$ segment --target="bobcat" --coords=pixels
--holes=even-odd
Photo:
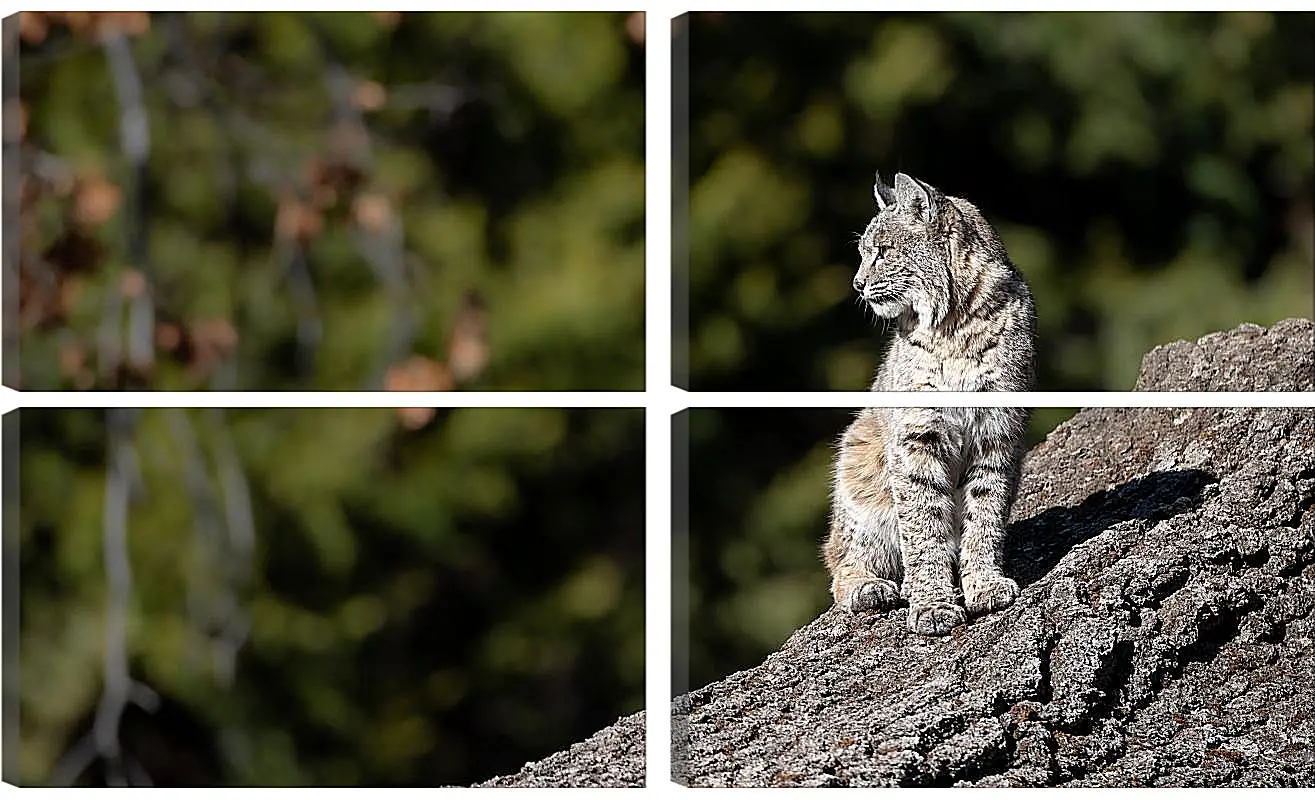
[[[834,480],[830,532],[823,549],[836,605],[851,611],[892,609],[904,597],[909,603],[908,626],[921,635],[944,635],[968,617],[1009,606],[1018,594],[1017,584],[1000,572],[999,551],[1021,472],[1021,440],[1031,410],[1015,408],[870,408],[861,410],[841,438]],[[895,337],[870,389],[874,391],[1026,391],[1032,388],[1036,312],[1027,285],[1009,260],[1000,238],[974,205],[901,173],[890,188],[877,176],[874,192],[879,210],[859,241],[860,264],[853,288],[878,316],[895,320]],[[955,594],[956,565],[963,602]]]

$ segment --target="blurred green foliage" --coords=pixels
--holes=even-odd
[[[938,13],[934,14],[696,13],[677,19],[678,34],[689,37],[689,386],[698,390],[859,390],[868,384],[881,356],[881,332],[854,303],[850,282],[857,258],[854,243],[873,213],[872,173],[907,172],[977,204],[1002,235],[1012,258],[1031,284],[1039,312],[1038,390],[1131,390],[1143,354],[1154,345],[1238,326],[1312,314],[1315,241],[1315,14],[1241,13]]]
[[[644,705],[644,439],[643,410],[440,409],[426,426],[402,425],[395,409],[143,410],[131,436],[138,462],[126,527],[132,582],[126,641],[131,676],[163,698],[154,714],[129,706],[118,732],[124,751],[158,785],[461,785],[505,773],[570,745]],[[107,417],[102,410],[26,410],[19,412],[20,704],[20,781],[47,784],[57,763],[87,734],[101,694],[108,598],[106,492],[117,478],[107,467]],[[237,547],[244,513],[252,520],[254,547],[245,560]],[[103,766],[68,775],[86,784],[103,780]]]
[[[673,593],[687,597],[688,621],[676,620],[677,635],[688,625],[688,684],[682,686],[684,665],[675,665],[673,694],[698,688],[738,670],[757,665],[793,633],[831,605],[828,574],[821,558],[821,546],[828,531],[831,479],[837,441],[853,417],[853,411],[837,409],[692,409],[675,426],[689,425],[688,534],[676,533],[676,546],[687,550],[688,573],[674,575]],[[1077,411],[1075,409],[1035,409],[1025,442],[1029,449]],[[679,657],[685,646],[675,641],[673,651]]]
[[[19,61],[22,132],[22,387],[32,389],[112,387],[255,389],[428,389],[639,390],[643,385],[644,64],[641,27],[626,13],[143,13],[30,12],[23,14]],[[123,72],[141,83],[150,139],[144,168],[135,172],[119,130],[129,111],[106,39],[126,34],[131,63]],[[143,282],[155,305],[153,326],[113,307],[141,294]],[[146,365],[106,348],[104,333],[155,355]]]

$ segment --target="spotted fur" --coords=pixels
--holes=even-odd
[[[892,608],[903,598],[909,602],[909,627],[920,634],[943,635],[973,615],[1004,608],[1017,597],[1018,585],[1000,572],[1000,549],[1021,472],[1021,440],[1031,411],[1017,408],[871,408],[861,411],[842,436],[834,479],[831,530],[823,549],[836,604],[851,611]],[[896,320],[895,338],[871,387],[875,391],[1024,391],[1032,389],[1035,316],[1031,295],[996,234],[974,206],[900,173],[889,188],[878,179],[874,190],[880,210],[859,242],[860,264],[853,286],[878,315]]]

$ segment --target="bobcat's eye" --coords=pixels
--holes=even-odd
[[[886,245],[873,245],[871,249],[875,260],[881,260],[889,249]]]

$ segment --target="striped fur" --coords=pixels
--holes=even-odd
[[[1022,276],[1012,264],[997,233],[969,201],[945,196],[934,188],[900,173],[893,189],[883,185],[878,175],[876,191],[879,209],[859,241],[860,264],[853,287],[877,316],[895,320],[895,337],[871,387],[875,391],[945,390],[952,391],[1028,391],[1034,382],[1035,311],[1032,296]]]
[[[909,627],[920,634],[942,635],[966,621],[967,613],[986,613],[1009,605],[1018,594],[1018,585],[1001,573],[998,556],[1021,471],[1021,440],[1030,412],[1026,409],[869,409],[862,410],[841,438],[834,482],[831,530],[823,549],[836,604],[852,611],[892,608],[902,597],[910,602]],[[974,206],[900,174],[891,189],[878,180],[875,191],[880,210],[859,243],[861,262],[854,288],[879,315],[896,319],[896,337],[871,387],[875,391],[938,390],[979,391],[1024,391],[1032,389],[1035,316],[1030,291],[1007,257],[1000,239]]]

